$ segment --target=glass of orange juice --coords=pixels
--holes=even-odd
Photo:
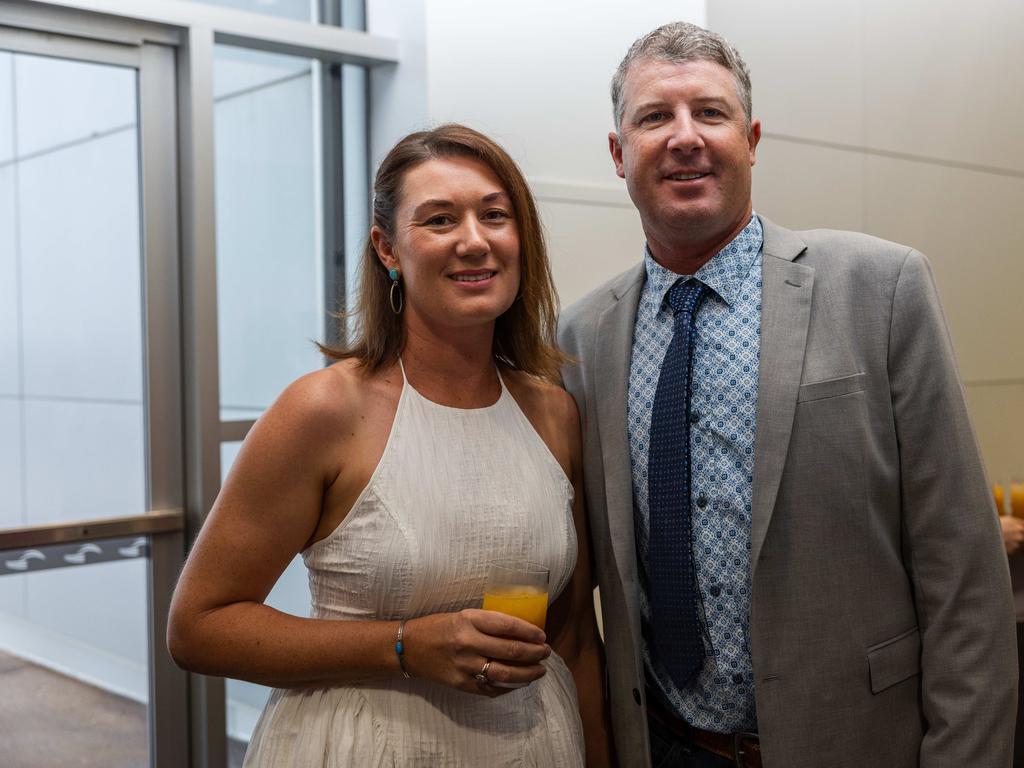
[[[998,515],[1003,516],[1005,513],[1004,488],[1002,484],[997,483],[993,485],[993,491],[996,510]]]
[[[491,562],[485,586],[482,609],[500,612],[523,619],[543,630],[546,618],[548,599],[549,570],[544,566],[530,562],[501,560]]]
[[[1008,488],[1011,514],[1016,517],[1024,518],[1024,483],[1014,477],[1009,484]]]

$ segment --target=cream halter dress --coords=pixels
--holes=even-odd
[[[577,543],[572,517],[573,486],[501,380],[501,395],[494,405],[477,409],[450,408],[429,401],[409,385],[403,369],[403,387],[389,439],[372,477],[339,528],[301,553],[309,573],[313,617],[325,619],[395,620],[480,606],[489,560],[520,558],[548,566],[552,602],[568,582],[576,561]],[[547,674],[532,684],[495,699],[458,691],[427,680],[399,678],[337,687],[274,690],[255,729],[244,764],[245,768],[439,767],[583,766],[583,741],[573,680],[563,660],[553,653],[546,661]]]

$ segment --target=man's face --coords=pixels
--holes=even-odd
[[[628,192],[639,211],[648,238],[669,249],[715,243],[738,232],[746,224],[751,212],[751,168],[755,161],[755,149],[760,136],[760,124],[755,120],[748,129],[732,73],[717,63],[702,60],[679,64],[656,60],[639,61],[629,69],[624,85],[624,109],[619,134],[609,134],[610,149],[618,175],[626,180]]]

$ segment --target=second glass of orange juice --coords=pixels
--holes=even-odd
[[[544,566],[528,562],[503,560],[491,562],[485,587],[482,609],[500,612],[520,618],[533,624],[543,630],[548,606],[548,592],[549,570]]]

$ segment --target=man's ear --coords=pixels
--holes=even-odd
[[[399,267],[399,263],[390,240],[384,232],[377,225],[371,226],[370,236],[371,242],[379,258],[386,270]]]
[[[761,125],[759,120],[753,120],[749,131],[748,138],[750,165],[753,166],[756,164],[756,148],[759,142],[761,135]]]
[[[622,148],[619,136],[616,132],[610,132],[608,135],[609,150],[615,167],[616,173],[620,178],[624,178],[624,170],[622,156]]]

